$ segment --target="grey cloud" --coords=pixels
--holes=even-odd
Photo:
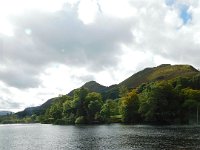
[[[76,75],[72,75],[74,76],[71,76],[71,78],[78,80],[84,83],[85,82],[92,81],[96,78],[92,75],[78,75],[80,76]]]
[[[115,66],[118,62],[118,57],[121,53],[121,48],[120,44],[130,44],[133,38],[131,31],[133,23],[132,19],[123,19],[111,18],[101,15],[98,16],[94,23],[86,25],[78,19],[77,8],[64,7],[62,10],[55,13],[33,12],[28,13],[23,16],[13,17],[11,19],[15,27],[15,37],[6,37],[2,35],[0,38],[0,59],[0,63],[6,66],[6,69],[0,70],[0,80],[1,80],[11,86],[19,88],[37,87],[40,82],[38,77],[50,63],[57,63],[64,64],[73,67],[84,67],[88,69],[92,72],[95,71],[99,71],[106,68]],[[26,30],[31,31],[31,34],[26,34]]]
[[[9,95],[11,95],[11,91],[7,88],[4,87],[0,87],[0,91]]]
[[[6,99],[2,97],[0,97],[0,109],[4,110],[15,109],[19,109],[21,107],[21,103],[18,103],[13,101],[9,99]]]
[[[19,68],[15,70],[11,70],[5,71],[0,73],[0,79],[7,83],[7,84],[11,86],[16,87],[23,89],[26,88],[37,87],[39,84],[40,83],[38,77],[37,79],[34,75],[30,74],[26,74],[26,73],[22,71],[24,70],[18,70]]]
[[[20,27],[24,26],[20,31],[26,30],[24,29],[28,27],[32,30],[32,38],[35,44],[39,46],[42,44],[44,48],[41,53],[45,54],[49,61],[56,61],[70,65],[88,65],[93,69],[102,69],[102,67],[115,64],[116,63],[116,59],[112,57],[120,51],[120,47],[119,42],[124,43],[131,42],[132,37],[131,30],[132,20],[120,20],[112,18],[103,17],[99,17],[94,24],[88,25],[84,25],[78,18],[77,13],[73,12],[64,11],[64,10],[52,16],[48,15],[46,16],[42,14],[31,14],[27,15],[27,18],[23,18],[24,23]],[[33,15],[42,16],[37,18],[36,17],[32,18]],[[19,18],[18,21],[22,22]],[[39,22],[39,24],[34,23],[37,22]]]

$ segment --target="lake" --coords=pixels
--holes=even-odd
[[[110,149],[118,150],[141,149],[148,149],[146,150],[155,149],[200,149],[200,127],[196,126],[158,126],[136,125],[123,125],[119,124],[103,125],[93,125],[71,126],[48,125],[42,124],[15,124],[13,125],[0,125],[0,150],[93,150],[112,150]]]

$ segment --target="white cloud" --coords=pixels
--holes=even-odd
[[[116,0],[118,1],[114,0],[98,0],[99,4],[101,7],[102,14],[107,15],[113,17],[124,18],[133,17],[131,16],[137,15],[137,8],[134,7],[130,5],[131,0]]]
[[[92,23],[95,19],[96,16],[99,11],[97,3],[95,0],[81,0],[79,4],[78,12],[79,16],[80,19],[86,24]]]
[[[181,26],[183,23],[179,16],[179,15],[177,11],[178,10],[168,10],[165,16],[164,20],[166,24],[166,26],[170,26],[169,27],[171,26],[173,28],[177,28],[181,27]]]

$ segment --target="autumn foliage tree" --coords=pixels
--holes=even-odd
[[[138,96],[135,90],[133,90],[127,94],[123,97],[121,98],[120,105],[120,112],[122,116],[122,121],[125,123],[137,123],[139,121],[140,117],[139,112],[138,114],[139,105],[139,101]]]

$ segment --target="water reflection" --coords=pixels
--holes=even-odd
[[[58,126],[50,125],[32,124],[27,125],[0,125],[0,150],[67,150],[78,150],[76,149],[84,150],[88,150],[92,149],[97,150],[122,149],[120,150],[135,149],[200,149],[200,129],[198,126],[194,127],[188,126],[156,126],[134,125],[122,125],[118,124],[108,125],[78,126]]]

